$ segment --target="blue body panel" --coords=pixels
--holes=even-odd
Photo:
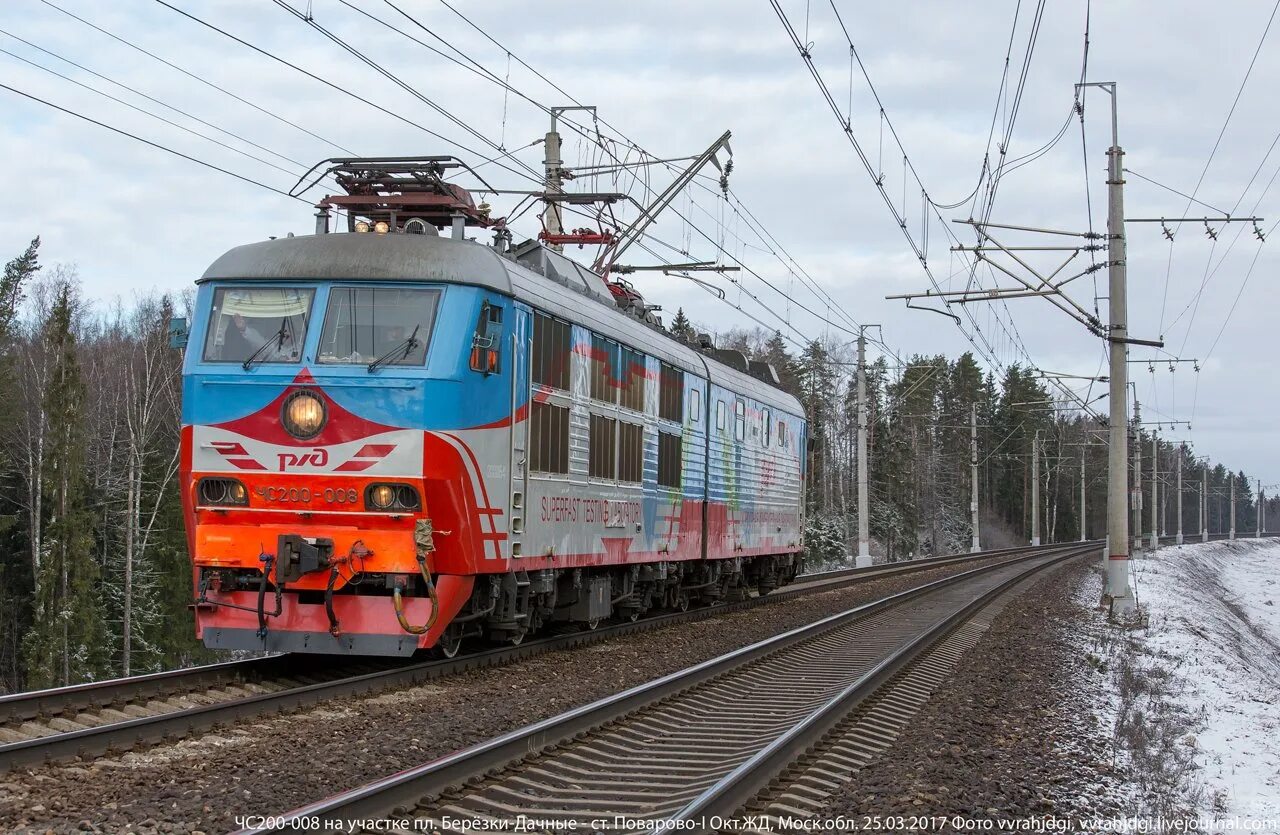
[[[330,287],[343,283],[279,282],[271,286],[316,287],[301,363],[257,363],[247,373],[237,363],[203,362],[203,350],[215,286],[208,284],[200,285],[184,367],[182,424],[220,424],[256,412],[272,401],[305,369],[340,405],[374,422],[393,427],[449,430],[491,424],[511,416],[510,348],[512,343],[512,316],[504,316],[502,328],[503,362],[498,373],[482,376],[469,371],[469,348],[482,301],[511,310],[512,299],[478,287],[434,285],[443,290],[433,326],[424,367],[388,365],[371,374],[363,365],[320,364],[314,361]],[[527,391],[527,385],[516,384],[516,392]],[[378,286],[365,280],[360,287]],[[232,281],[217,286],[237,286]],[[244,286],[262,286],[260,281]]]

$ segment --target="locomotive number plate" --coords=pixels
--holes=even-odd
[[[356,506],[359,501],[359,493],[355,488],[291,486],[255,486],[252,493],[268,503],[309,504],[316,502],[322,502],[326,504]]]

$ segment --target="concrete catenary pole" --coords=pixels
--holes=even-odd
[[[1087,538],[1086,488],[1086,462],[1087,448],[1082,448],[1081,454],[1080,475],[1080,541],[1084,542]]]
[[[1261,538],[1262,528],[1262,513],[1261,511],[1263,499],[1263,490],[1260,477],[1257,481],[1259,502],[1257,510],[1255,514],[1255,538]]]
[[[1032,452],[1032,537],[1031,544],[1038,547],[1041,543],[1040,528],[1040,480],[1039,429],[1033,437]]]
[[[1149,544],[1150,550],[1154,552],[1158,547],[1158,513],[1159,503],[1158,488],[1159,482],[1158,433],[1153,430],[1152,435],[1152,464],[1150,525]]]
[[[1133,417],[1135,438],[1133,448],[1133,479],[1130,497],[1132,505],[1132,541],[1134,553],[1142,549],[1143,542],[1141,530],[1142,522],[1141,514],[1143,501],[1142,476],[1140,416],[1140,405],[1135,392]]]
[[[1167,520],[1170,488],[1168,483],[1163,482],[1159,493],[1160,499],[1160,537],[1163,538],[1167,536],[1168,532],[1168,527]]]
[[[557,235],[563,232],[561,215],[562,207],[556,197],[563,193],[563,161],[561,157],[561,138],[558,132],[558,117],[562,108],[552,108],[550,129],[545,136],[545,152],[544,167],[545,177],[544,186],[547,197],[543,220],[544,227],[549,235]],[[563,245],[554,242],[549,248],[556,251],[563,251]]]
[[[1230,517],[1229,540],[1236,540],[1236,480],[1234,474],[1229,473],[1230,485]]]
[[[1209,535],[1208,526],[1207,503],[1207,486],[1208,482],[1207,477],[1207,466],[1202,472],[1201,509],[1201,532],[1202,542],[1208,542]]]
[[[1112,143],[1108,150],[1108,216],[1107,225],[1108,265],[1109,425],[1107,531],[1107,575],[1106,596],[1111,602],[1112,612],[1123,615],[1133,611],[1134,601],[1129,582],[1130,548],[1127,504],[1130,500],[1128,480],[1128,407],[1126,242],[1123,194],[1123,153],[1118,141],[1117,91],[1115,82],[1089,83],[1108,92],[1111,98]]]
[[[1109,199],[1108,231],[1109,259],[1110,438],[1109,459],[1108,530],[1111,547],[1108,561],[1107,590],[1113,612],[1124,616],[1134,610],[1134,602],[1129,581],[1129,535],[1125,503],[1128,499],[1127,471],[1128,457],[1127,404],[1127,316],[1126,241],[1124,225],[1122,155],[1117,136],[1115,89],[1112,85],[1113,143],[1108,151],[1109,163],[1108,187]]]
[[[864,332],[860,328],[857,346],[857,477],[858,553],[854,562],[858,568],[872,565],[869,547],[869,502],[867,434],[868,425],[867,410],[865,349],[866,341]]]
[[[972,404],[971,409],[970,465],[971,473],[971,489],[970,504],[972,533],[971,544],[971,552],[981,551],[979,523],[979,504],[978,491],[979,487],[978,466],[977,419],[976,404]]]
[[[1177,455],[1176,472],[1176,544],[1181,546],[1184,540],[1183,529],[1183,489],[1182,476],[1183,460],[1185,456],[1185,444],[1180,444]]]

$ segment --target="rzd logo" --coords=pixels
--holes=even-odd
[[[297,453],[278,453],[278,460],[279,464],[278,470],[283,472],[289,469],[309,466],[322,467],[327,466],[328,456],[327,449],[317,448],[309,452]]]

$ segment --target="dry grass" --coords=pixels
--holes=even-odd
[[[1178,697],[1186,686],[1177,659],[1163,658],[1150,654],[1131,629],[1113,624],[1110,630],[1109,663],[1119,702],[1114,733],[1115,744],[1127,759],[1130,780],[1137,790],[1138,814],[1153,817],[1177,818],[1192,815],[1204,805],[1204,788],[1197,780],[1195,731],[1202,725],[1205,716],[1188,712],[1179,706]]]

